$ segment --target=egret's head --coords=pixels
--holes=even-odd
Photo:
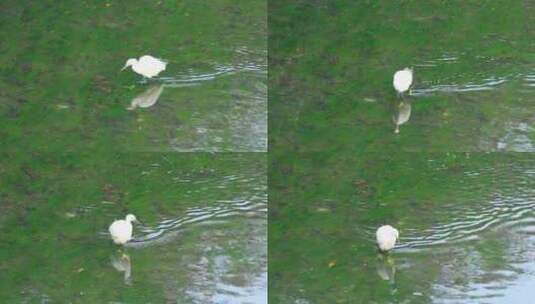
[[[137,222],[137,217],[136,219],[135,215],[131,214],[128,214],[126,217],[126,221],[129,222]]]
[[[396,238],[397,241],[399,238],[399,231],[397,229],[393,228]]]
[[[125,65],[121,70],[121,71],[127,68],[128,67],[133,65],[137,63],[137,59],[133,58],[131,58],[127,60]]]

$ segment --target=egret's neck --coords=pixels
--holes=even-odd
[[[137,64],[138,62],[138,60],[134,58],[130,58],[129,60],[128,58],[126,65],[128,66],[132,66]]]

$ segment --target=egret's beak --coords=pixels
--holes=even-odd
[[[126,65],[119,71],[122,71],[128,67],[128,64],[124,64]]]

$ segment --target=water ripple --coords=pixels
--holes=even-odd
[[[211,81],[222,77],[236,74],[246,72],[267,76],[267,55],[264,51],[252,50],[244,46],[238,46],[233,51],[237,57],[235,63],[225,64],[214,62],[210,63],[211,67],[207,69],[203,69],[189,68],[174,75],[175,76],[154,77],[151,81],[155,80],[167,87],[182,87],[199,85],[205,82]],[[149,81],[142,78],[141,83],[145,83]]]
[[[234,65],[227,65],[215,64],[212,71],[200,71],[193,69],[189,69],[174,76],[157,78],[165,87],[181,87],[197,85],[209,81],[214,80],[218,78],[243,72],[252,72],[262,74],[266,73],[265,72],[268,66],[260,64],[257,62],[247,62]]]
[[[450,244],[479,239],[478,234],[492,227],[502,225],[529,225],[533,223],[533,213],[535,210],[535,205],[533,201],[512,200],[507,198],[490,203],[491,205],[484,209],[479,211],[473,211],[460,218],[454,219],[451,223],[438,225],[426,230],[406,229],[405,232],[406,235],[399,247],[404,249],[404,251],[415,250],[432,246],[444,244]]]
[[[527,122],[522,122],[516,123],[510,122],[505,124],[506,126],[506,134],[496,142],[496,150],[502,150],[522,152],[525,151],[535,151],[535,146],[529,136],[535,132],[535,128],[530,126]]]
[[[443,205],[433,211],[434,215],[440,218],[447,218],[447,222],[439,222],[426,229],[409,227],[401,227],[401,235],[400,242],[397,248],[402,252],[418,251],[441,245],[449,246],[462,242],[478,240],[482,234],[489,230],[502,229],[513,229],[531,236],[535,231],[535,191],[533,185],[533,178],[535,174],[535,170],[531,169],[520,168],[504,164],[504,167],[485,167],[478,170],[466,170],[460,182],[456,187],[458,201]],[[495,187],[491,189],[488,197],[476,198],[467,194],[478,190],[479,179],[490,179],[496,181]],[[373,240],[376,227],[369,226],[365,228],[367,237]],[[435,170],[443,170],[439,165]]]
[[[535,73],[531,73],[524,76],[524,85],[528,87],[535,87]]]
[[[466,83],[439,84],[445,82],[445,78],[440,80],[436,83],[423,82],[419,84],[417,83],[415,88],[412,89],[411,95],[416,96],[426,96],[437,92],[446,93],[472,92],[493,90],[509,81],[516,80],[521,81],[523,86],[530,88],[535,87],[535,74],[531,71],[526,73],[517,73],[504,76],[490,75],[484,75],[478,74],[478,78]],[[476,62],[477,66],[492,67],[501,61],[496,58],[481,56],[475,56],[475,58],[470,58],[464,53],[457,54],[451,53],[446,53],[437,58],[425,59],[413,65],[414,67],[422,69],[445,70],[450,69],[444,65],[456,64],[462,62]]]
[[[430,85],[426,87],[419,88],[415,88],[411,90],[411,95],[416,96],[427,96],[437,92],[446,93],[472,92],[479,91],[485,91],[492,90],[508,81],[508,77],[493,77],[495,76],[484,79],[482,82],[476,83],[473,82],[465,84],[448,84]],[[427,85],[424,82],[423,86]]]
[[[253,218],[265,218],[267,214],[266,196],[253,196],[248,199],[239,198],[232,200],[226,200],[218,201],[215,206],[203,207],[197,207],[188,209],[182,217],[172,218],[161,220],[156,227],[142,227],[139,231],[144,235],[138,236],[128,244],[131,247],[144,247],[167,242],[174,239],[186,226],[193,225],[210,225],[219,224],[230,218],[238,217]]]

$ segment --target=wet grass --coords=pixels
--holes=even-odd
[[[523,186],[529,179],[530,155],[479,153],[497,151],[531,152],[533,133],[533,90],[523,80],[533,73],[532,37],[533,6],[525,2],[512,3],[505,1],[482,2],[414,1],[386,2],[342,1],[269,1],[270,114],[269,119],[269,197],[270,301],[284,303],[428,303],[438,301],[462,301],[472,296],[479,283],[490,288],[504,288],[532,281],[534,276],[519,277],[522,270],[511,275],[511,282],[496,274],[525,259],[523,246],[533,247],[530,238],[498,225],[467,234],[477,239],[458,244],[449,240],[443,245],[421,245],[420,241],[434,237],[463,221],[477,221],[470,217],[471,211],[486,220],[494,218],[488,208],[505,217],[506,224],[518,225],[507,210],[493,206],[506,197],[511,207],[520,201],[527,204],[534,195]],[[392,85],[392,74],[408,65],[415,68],[414,94],[406,99],[413,105],[410,120],[400,127],[401,133],[395,136],[392,120],[398,101]],[[374,229],[385,223],[400,227],[402,247],[394,255],[395,280],[385,282],[377,269],[393,270],[388,263],[377,258],[373,237]],[[502,302],[514,301],[513,291]],[[531,264],[518,266],[527,271]],[[481,297],[488,295],[483,289]]]
[[[522,77],[532,72],[530,42],[533,32],[529,27],[530,16],[525,3],[510,4],[504,1],[464,4],[439,1],[405,1],[397,4],[387,3],[338,1],[288,4],[283,1],[275,1],[270,4],[270,109],[270,136],[273,147],[299,146],[299,152],[344,149],[373,152],[399,148],[405,151],[485,151],[496,150],[497,142],[507,134],[510,123],[526,122],[532,127],[530,100],[534,91],[522,87]],[[416,72],[415,89],[428,89],[443,85],[455,86],[485,83],[490,78],[506,78],[505,84],[474,92],[438,92],[424,96],[412,96],[413,111],[411,120],[401,128],[401,136],[394,136],[391,118],[396,96],[391,84],[393,72],[406,66],[413,66]],[[529,150],[529,147],[516,147],[510,143],[509,151]],[[442,59],[449,56],[457,59],[449,62]]]
[[[72,150],[98,146],[115,146],[117,125],[132,125],[136,117],[125,109],[139,90],[131,90],[132,86],[139,86],[140,77],[131,72],[118,72],[127,58],[150,54],[171,61],[164,75],[173,76],[188,69],[218,65],[231,65],[240,63],[245,59],[235,50],[245,47],[262,60],[262,53],[266,48],[266,36],[265,3],[252,1],[238,6],[228,1],[179,3],[163,1],[141,1],[125,3],[86,3],[82,5],[62,5],[18,3],[4,3],[0,26],[4,29],[1,35],[3,57],[0,61],[0,86],[3,100],[0,112],[6,118],[1,121],[2,136],[8,149]],[[195,109],[184,107],[178,95],[177,99],[167,100],[183,110],[182,124],[186,125],[192,117],[185,114]],[[211,89],[190,94],[193,100],[202,102],[210,93],[215,94],[217,90]],[[174,117],[163,117],[158,124],[163,127],[172,127],[175,123]],[[232,99],[220,95],[222,100],[232,103]],[[131,141],[128,133],[123,135],[126,142]]]
[[[226,200],[247,199],[262,194],[255,189],[265,182],[265,154],[222,154],[217,157],[207,154],[171,154],[149,153],[105,154],[95,155],[64,153],[59,155],[37,154],[30,161],[18,162],[15,156],[4,155],[2,198],[2,215],[0,219],[2,249],[0,267],[7,275],[0,286],[3,301],[19,302],[23,299],[34,301],[45,296],[54,301],[82,301],[123,300],[127,302],[164,301],[174,297],[184,299],[183,289],[188,287],[187,282],[195,272],[180,254],[186,254],[201,258],[204,250],[211,252],[217,248],[217,256],[228,256],[232,267],[226,271],[236,276],[254,276],[264,271],[265,254],[261,253],[266,244],[261,241],[251,241],[263,236],[266,227],[255,221],[232,220],[224,221],[211,228],[193,225],[186,226],[178,239],[167,244],[140,249],[126,249],[132,258],[135,289],[123,284],[121,275],[110,266],[109,258],[117,249],[106,236],[107,226],[116,218],[130,212],[136,214],[149,227],[153,227],[164,219],[182,217],[190,207],[215,207]],[[172,284],[184,283],[179,289],[177,284],[170,294],[161,294],[165,281],[158,275],[159,271],[164,274],[176,273],[177,278]],[[33,179],[17,173],[22,170],[32,173]],[[206,269],[206,283],[210,284],[211,273]],[[215,234],[213,242],[202,236]],[[238,176],[236,181],[224,181],[229,177]],[[247,259],[249,252],[261,251]],[[169,257],[154,261],[155,256]],[[142,235],[138,225],[136,235]],[[248,269],[245,274],[239,270]]]
[[[529,237],[507,227],[522,227],[527,215],[513,215],[521,203],[526,205],[534,195],[529,189],[531,159],[528,154],[434,153],[399,153],[388,156],[376,153],[353,155],[349,153],[304,153],[286,155],[270,172],[269,252],[270,256],[270,301],[293,302],[298,301],[347,303],[359,298],[358,303],[408,301],[427,303],[434,299],[448,299],[458,293],[467,299],[474,284],[482,283],[504,288],[523,282],[518,277],[524,264],[507,278],[498,276],[501,271],[512,271],[512,267],[527,258],[525,248],[533,247]],[[374,230],[382,224],[392,224],[401,232],[400,247],[391,254],[396,272],[393,282],[384,281],[377,274],[377,267],[384,267],[384,260],[379,259],[374,243]],[[482,227],[478,220],[504,219],[481,230],[468,232],[475,226],[456,227],[469,224]],[[443,292],[436,286],[447,286],[451,292]],[[432,245],[422,244],[427,240],[435,240]],[[470,236],[477,236],[471,241],[462,239]],[[424,297],[414,296],[414,292],[422,293]],[[534,277],[528,276],[524,282],[529,282]],[[451,236],[444,244],[440,242]]]
[[[162,245],[141,249],[127,248],[133,267],[133,286],[124,285],[121,274],[110,266],[110,256],[118,251],[106,236],[107,227],[112,220],[132,211],[150,227],[155,227],[164,219],[180,218],[193,207],[214,208],[226,200],[254,198],[263,201],[266,167],[264,154],[172,154],[172,141],[184,144],[195,143],[197,127],[205,127],[210,140],[214,136],[210,131],[220,132],[217,147],[202,146],[200,150],[265,150],[265,146],[251,146],[249,141],[237,142],[234,137],[251,131],[233,126],[228,120],[267,108],[264,103],[257,103],[255,86],[266,81],[267,20],[265,0],[241,3],[223,0],[186,2],[166,1],[93,2],[73,3],[4,1],[0,6],[0,118],[1,141],[0,180],[0,269],[4,274],[0,284],[0,301],[14,303],[28,302],[89,303],[116,301],[131,303],[178,301],[182,303],[200,301],[187,289],[206,281],[206,293],[218,294],[217,285],[221,281],[208,266],[201,277],[195,277],[199,260],[205,255],[209,263],[225,258],[226,264],[217,269],[237,278],[257,277],[266,271],[265,217],[243,220],[241,214],[207,226],[195,225],[180,227],[178,236]],[[261,71],[239,71],[189,87],[166,88],[157,104],[151,109],[126,110],[132,99],[149,87],[132,71],[119,72],[127,58],[149,54],[168,60],[170,64],[162,76],[184,78],[183,74],[213,73],[218,66],[240,67],[252,63]],[[228,91],[250,92],[249,98],[237,99]],[[145,235],[137,226],[136,236]],[[252,252],[250,261],[242,258]],[[231,175],[238,179],[225,181]]]

